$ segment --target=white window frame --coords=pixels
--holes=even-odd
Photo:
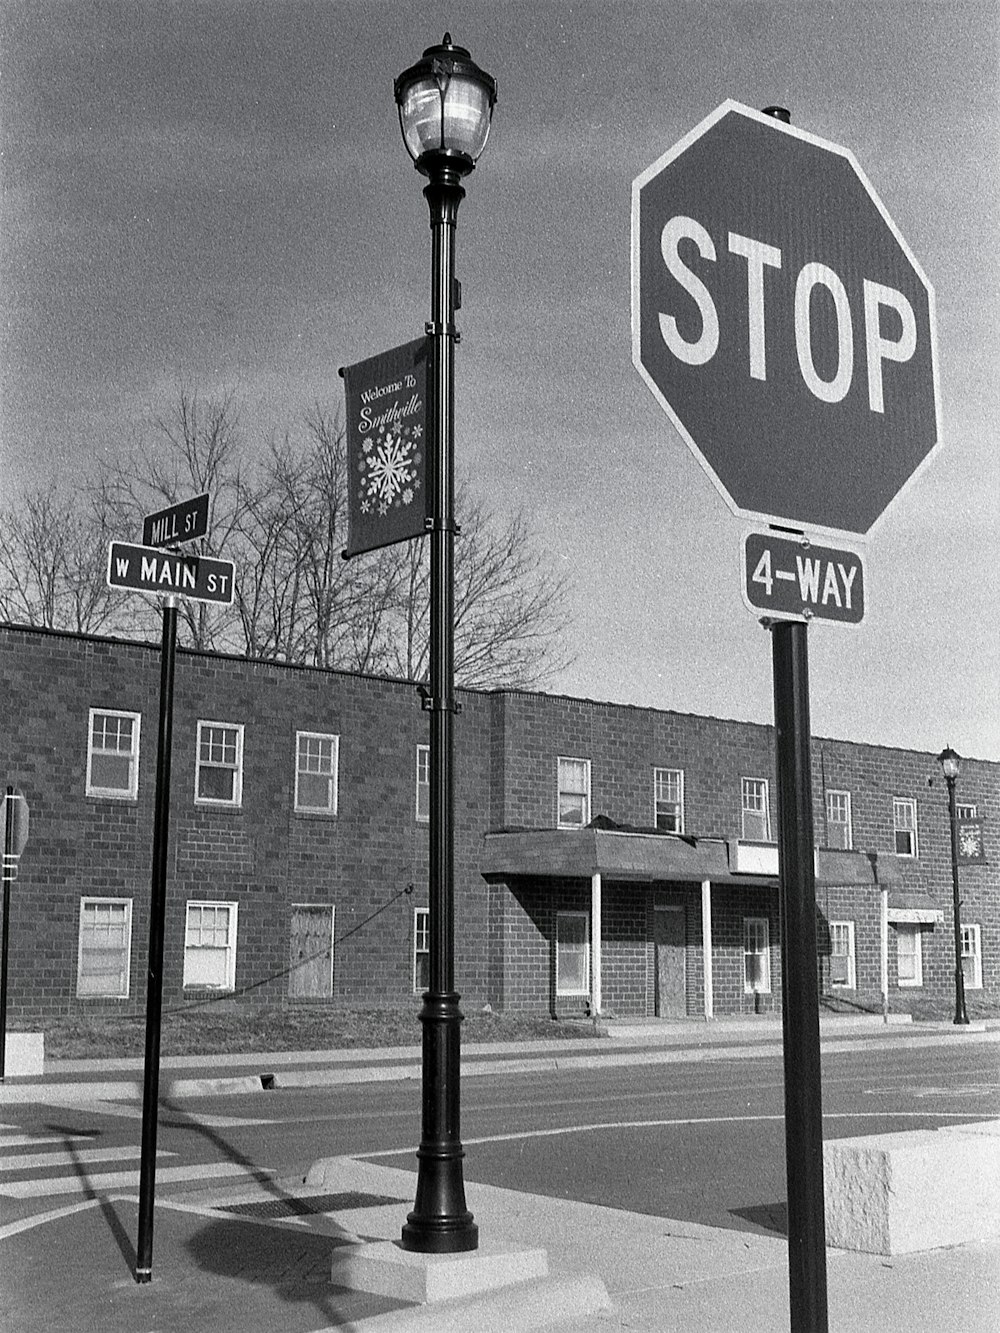
[[[555,944],[556,982],[556,996],[561,997],[590,996],[591,955],[590,924],[590,914],[586,911],[574,911],[557,911],[556,916]],[[582,985],[568,984],[563,978],[564,969],[562,965],[565,947],[572,946],[577,957],[580,945],[579,939],[564,939],[560,927],[571,922],[576,926],[582,924],[583,932]],[[574,967],[574,974],[578,971]]]
[[[830,848],[840,848],[844,850],[853,850],[852,804],[850,791],[838,789],[828,789],[826,793],[826,846]],[[845,839],[842,844],[831,839],[831,828],[845,829]],[[835,813],[842,814],[844,818],[835,818]]]
[[[430,810],[430,746],[425,744],[418,744],[416,748],[416,777],[415,800],[415,817],[417,822],[424,823],[429,822]]]
[[[430,934],[429,907],[415,907],[413,921],[413,991],[420,995],[430,987]],[[426,985],[421,982],[419,962],[423,957],[427,957],[427,980]]]
[[[830,986],[839,990],[856,990],[855,922],[851,920],[829,920],[829,928],[831,945],[830,956]],[[847,980],[835,980],[833,974],[833,957],[847,957]],[[835,951],[834,946],[834,936],[838,936],[846,942],[846,951]]]
[[[894,851],[897,856],[908,859],[916,859],[919,854],[917,815],[917,804],[915,798],[897,797],[893,796]],[[910,841],[910,851],[899,851],[899,834],[908,834]],[[907,817],[911,822],[904,822]]]
[[[195,804],[223,808],[237,809],[241,807],[243,780],[244,724],[198,719],[196,735],[195,790]],[[236,733],[236,754],[235,763],[213,762],[202,757],[203,732],[210,728]],[[233,795],[229,799],[200,795],[200,783],[202,770],[221,770],[233,773]]]
[[[338,811],[339,765],[339,735],[309,731],[296,731],[294,808],[296,812],[334,816]],[[324,805],[307,804],[303,799],[300,784],[302,778],[326,779],[327,796]],[[329,744],[329,753],[324,755],[323,750]]]
[[[238,902],[232,901],[189,899],[186,904],[185,917],[183,983],[184,989],[206,989],[225,993],[235,989],[238,927]],[[224,967],[224,980],[220,983],[208,982],[191,976],[197,951],[203,947],[215,949],[216,945],[207,946],[200,943],[192,943],[192,910],[214,909],[216,913],[225,910],[228,914]]]
[[[84,896],[80,901],[80,917],[79,921],[76,996],[81,999],[128,999],[130,991],[132,922],[132,898]],[[85,938],[85,915],[89,909],[95,909],[98,914],[101,908],[110,908],[123,914],[124,939],[121,962],[119,969],[119,984],[115,989],[105,990],[88,989],[81,985],[84,978]],[[109,923],[112,913],[108,911]],[[91,929],[99,924],[95,921]]]
[[[680,834],[684,833],[684,770],[654,766],[653,773],[653,787],[654,827],[659,830]]]
[[[745,994],[771,994],[770,924],[766,916],[748,916],[743,918],[743,988]],[[759,958],[761,962],[760,977],[759,982],[752,982],[748,974],[748,961],[752,958]]]
[[[982,989],[981,927],[978,923],[961,923],[962,965],[965,990],[977,990]],[[967,960],[971,963],[971,967],[966,967]]]
[[[919,988],[923,986],[922,967],[922,931],[919,924],[896,922],[895,927],[897,935],[896,942],[896,955],[897,987],[902,988]],[[913,975],[908,977],[903,976],[900,964],[903,957],[913,957]],[[900,946],[904,940],[913,940],[914,944],[912,951],[903,951]]]
[[[772,830],[770,810],[769,780],[765,778],[741,777],[741,836],[743,841],[771,843],[772,839]],[[747,831],[747,815],[757,818],[763,815],[764,828],[763,837],[749,835]]]
[[[587,758],[560,756],[557,759],[557,796],[556,811],[558,828],[579,829],[589,824],[591,817],[591,760]],[[581,819],[563,819],[563,796],[572,798],[581,802]],[[576,783],[582,778],[582,790],[570,783]],[[579,776],[570,776],[573,771]]]
[[[108,708],[90,708],[88,716],[87,762],[85,794],[95,798],[137,801],[139,774],[139,754],[141,719],[141,713]],[[119,748],[96,748],[94,742],[95,720],[99,718],[126,719],[132,722],[132,735],[130,748],[126,751]],[[129,771],[129,779],[126,787],[105,787],[95,784],[93,776],[93,764],[95,756],[100,757],[106,755],[120,759],[127,756]]]

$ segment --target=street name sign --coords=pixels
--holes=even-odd
[[[27,801],[21,792],[7,792],[3,799],[2,818],[0,822],[0,847],[6,850],[9,825],[10,856],[12,861],[16,861],[21,855],[28,840],[29,826],[29,810]]]
[[[107,582],[109,586],[156,594],[176,594],[190,599],[229,605],[234,600],[234,562],[201,556],[187,556],[150,547],[112,541],[109,547]]]
[[[863,620],[865,608],[865,586],[862,560],[855,552],[819,546],[806,539],[782,537],[776,534],[751,533],[746,537],[743,550],[743,593],[748,605],[778,618],[808,619],[815,618],[856,625]]]
[[[632,194],[632,342],[635,367],[734,512],[758,522],[865,535],[906,483],[926,464],[940,443],[934,290],[858,163],[847,149],[735,102],[726,101],[634,180]]]
[[[174,505],[145,517],[143,527],[142,544],[151,547],[162,547],[196,539],[207,534],[209,523],[209,493],[194,498]]]

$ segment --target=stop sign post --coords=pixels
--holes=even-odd
[[[927,463],[938,444],[938,382],[933,288],[851,152],[734,101],[726,101],[634,180],[632,195],[632,341],[635,366],[735,512],[746,518],[843,534],[866,534],[906,483]]]
[[[938,447],[939,400],[933,288],[850,151],[792,127],[783,108],[762,113],[728,100],[634,180],[632,199],[632,342],[635,367],[735,513],[793,534],[807,528],[863,538]],[[827,1302],[807,631],[806,619],[765,621],[772,633],[778,807],[790,1316],[792,1328],[827,1333]],[[772,532],[752,565],[770,604],[788,600],[774,591],[797,577],[801,565],[777,568],[777,554],[790,544]],[[862,581],[849,552],[827,551],[830,603]],[[793,613],[816,613],[807,579]],[[743,592],[760,606],[760,589],[750,576]]]

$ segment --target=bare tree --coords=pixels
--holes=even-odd
[[[23,515],[0,515],[0,612],[5,618],[56,627],[155,636],[159,602],[154,595],[112,593],[105,585],[107,539],[138,540],[144,515],[206,492],[210,495],[209,533],[191,547],[192,553],[231,559],[237,568],[232,608],[181,599],[179,633],[189,646],[244,653],[248,656],[423,680],[428,675],[429,631],[428,542],[422,538],[344,560],[347,532],[348,458],[344,431],[336,416],[316,405],[283,440],[269,444],[249,463],[233,394],[207,400],[181,389],[170,413],[153,418],[151,433],[128,453],[102,463],[95,489],[84,500],[60,501],[42,492],[32,498]],[[472,687],[538,686],[564,665],[569,606],[568,582],[553,570],[522,514],[500,524],[465,485],[457,491],[456,512],[461,529],[455,556],[455,680]]]
[[[106,580],[107,531],[101,513],[84,513],[77,498],[63,500],[47,488],[31,492],[0,515],[0,619],[50,628],[68,628],[80,633],[116,628],[123,600],[108,588]]]
[[[241,463],[242,445],[234,394],[204,400],[196,392],[181,388],[171,411],[152,420],[152,440],[140,443],[128,454],[102,462],[93,504],[113,523],[119,540],[139,540],[144,515],[204,493],[210,496],[209,533],[191,546],[192,554],[233,558],[231,538],[237,529],[241,505],[242,478]],[[197,648],[238,648],[240,641],[237,615],[227,607],[181,599],[178,616],[182,640]],[[151,624],[158,602],[152,597],[143,599]]]

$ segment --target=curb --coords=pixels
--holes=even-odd
[[[643,1065],[714,1062],[736,1058],[763,1059],[782,1055],[781,1030],[760,1041],[696,1046],[658,1045],[639,1046],[630,1041],[613,1050],[602,1040],[600,1054],[586,1054],[552,1053],[537,1056],[513,1055],[509,1058],[476,1058],[466,1052],[462,1067],[462,1078]],[[275,1090],[414,1080],[423,1077],[418,1048],[410,1060],[394,1064],[370,1063],[342,1067],[278,1068],[282,1054],[239,1057],[245,1065],[256,1061],[261,1071],[227,1076],[160,1079],[161,1100],[252,1094]],[[142,1080],[55,1081],[26,1080],[0,1085],[0,1105],[36,1102],[142,1101]],[[1000,1030],[976,1023],[905,1037],[907,1046],[928,1047],[951,1044],[954,1040],[1000,1042]],[[870,1033],[839,1038],[821,1036],[821,1053],[828,1054],[898,1045],[900,1033],[878,1029]],[[287,1053],[299,1065],[302,1053]],[[370,1061],[376,1060],[374,1053],[364,1052]]]

